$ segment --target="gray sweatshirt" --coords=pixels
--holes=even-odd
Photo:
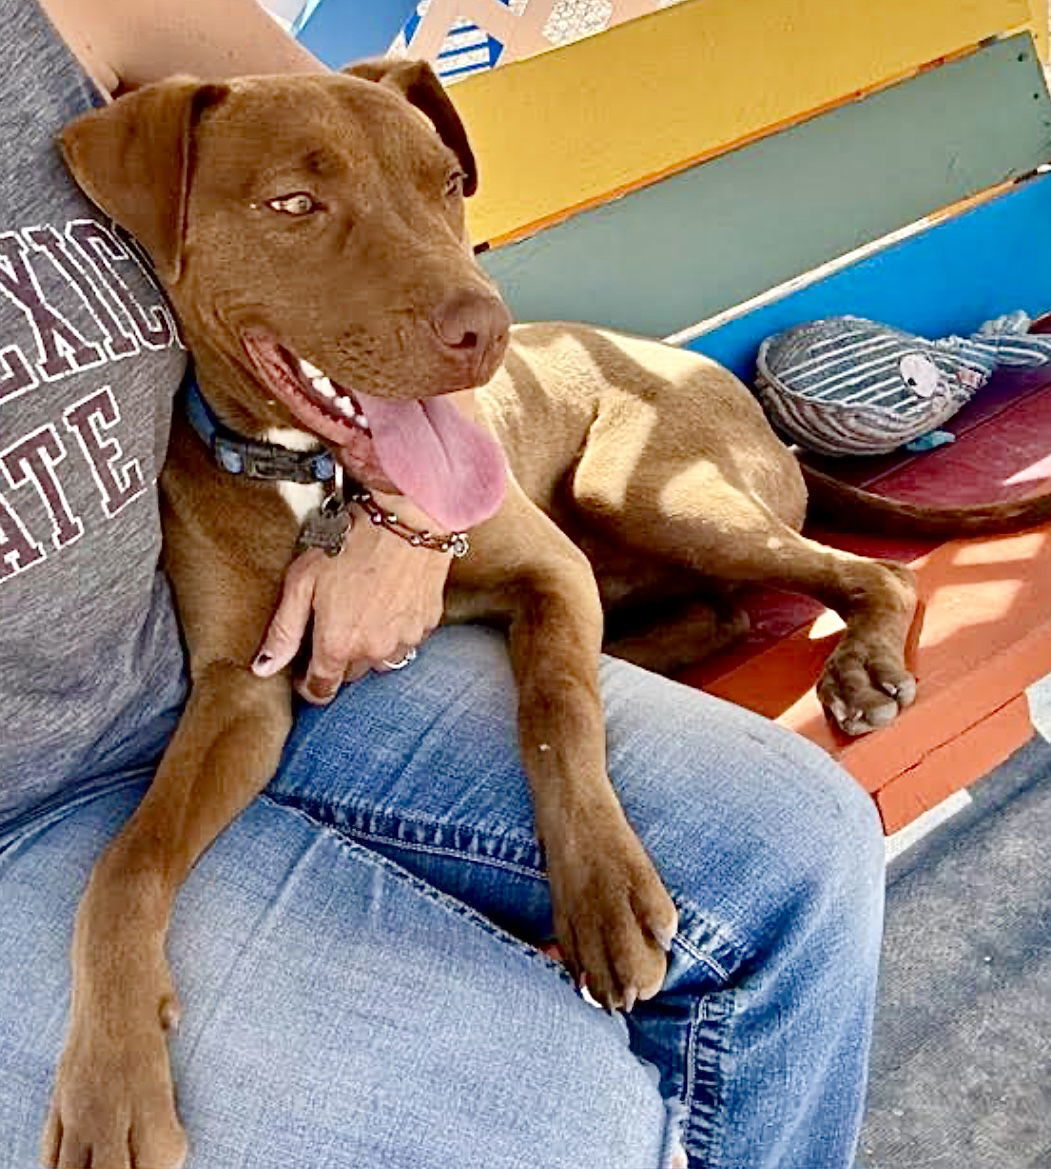
[[[101,100],[34,0],[0,0],[0,149],[0,575],[0,832],[16,817],[41,810],[48,800],[69,795],[69,784],[97,784],[132,763],[152,737],[156,751],[184,691],[182,655],[167,586],[157,567],[161,541],[156,485],[166,445],[172,400],[184,370],[185,357],[170,310],[137,250],[75,187],[54,144],[57,130]]]

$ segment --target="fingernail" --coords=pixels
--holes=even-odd
[[[316,681],[308,681],[303,684],[300,692],[306,700],[316,705],[325,705],[332,701],[338,690],[338,684],[320,683]]]
[[[274,660],[273,655],[261,651],[253,661],[251,669],[258,676],[266,677],[270,675],[274,672],[274,668],[273,664]]]

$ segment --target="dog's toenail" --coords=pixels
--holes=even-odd
[[[652,934],[654,938],[664,951],[670,951],[678,930],[678,918],[668,926],[661,927],[659,926],[652,929]]]
[[[177,1031],[180,1020],[180,1010],[178,1002],[173,996],[163,996],[159,1006],[159,1018],[162,1028],[167,1031]]]

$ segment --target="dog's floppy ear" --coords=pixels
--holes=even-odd
[[[194,127],[205,109],[223,99],[228,88],[184,77],[177,77],[143,87],[81,117],[64,128],[58,140],[70,172],[90,198],[145,247],[159,275],[168,282],[176,282],[181,274],[187,203],[192,172]]]
[[[471,197],[477,189],[478,177],[476,160],[470,146],[464,125],[441,83],[429,64],[422,60],[403,60],[390,58],[357,62],[342,69],[345,74],[380,83],[399,92],[430,119],[442,141],[454,152],[465,173],[464,194]]]

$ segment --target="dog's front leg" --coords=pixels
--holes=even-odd
[[[629,824],[608,777],[604,718],[597,678],[603,620],[591,570],[572,566],[541,574],[523,583],[509,632],[510,654],[519,689],[519,726],[524,765],[531,782],[538,835],[544,849],[551,891],[555,930],[567,964],[578,980],[584,978],[590,994],[605,1007],[631,1009],[637,999],[651,997],[661,988],[666,968],[666,953],[677,928],[677,913],[640,841]]]
[[[166,1036],[178,1019],[178,1004],[163,951],[174,894],[201,853],[272,777],[291,724],[290,688],[286,676],[263,680],[230,663],[217,661],[198,673],[187,708],[154,780],[138,809],[96,864],[77,914],[72,954],[73,985],[70,1022],[42,1144],[43,1163],[59,1169],[144,1169],[173,1169],[183,1162],[187,1142],[176,1115]]]
[[[538,836],[544,850],[550,884],[555,932],[568,965],[578,979],[585,975],[589,991],[603,1006],[627,1008],[660,990],[666,968],[666,951],[677,928],[677,912],[650,860],[625,815],[607,774],[605,721],[597,678],[604,621],[597,586],[588,560],[511,480],[503,510],[472,534],[472,553],[454,564],[447,599],[447,619],[501,618],[508,622],[510,655],[519,695],[519,732],[524,766],[530,782]]]

